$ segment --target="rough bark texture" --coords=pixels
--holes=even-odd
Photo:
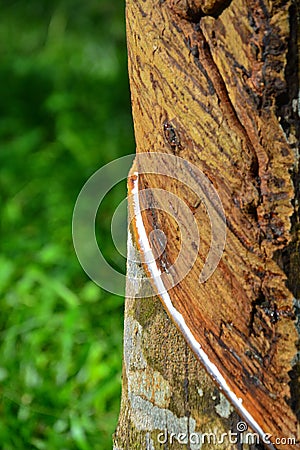
[[[179,332],[168,317],[157,297],[141,299],[134,299],[142,290],[144,272],[141,264],[132,262],[140,259],[130,233],[128,241],[128,273],[141,278],[136,284],[128,283],[124,329],[124,354],[122,400],[118,428],[114,437],[114,450],[166,449],[170,448],[176,450],[190,448],[194,450],[201,448],[197,443],[198,436],[191,439],[185,437],[197,432],[207,433],[202,448],[211,448],[215,440],[211,433],[215,433],[216,439],[221,439],[223,433],[233,432],[238,433],[236,428],[239,418],[226,398],[222,395],[196,359]],[[232,449],[233,445],[226,436],[223,443],[216,445],[216,449]],[[181,438],[182,442],[191,441],[189,446],[177,441]],[[164,443],[166,431],[168,435],[168,443]],[[169,438],[172,433],[178,438]],[[233,435],[232,440],[237,439],[237,435]],[[244,449],[249,449],[247,444]]]
[[[190,329],[211,359],[220,369],[232,390],[242,399],[261,426],[275,437],[292,437],[297,435],[296,417],[299,413],[299,366],[296,355],[297,335],[294,316],[299,312],[299,201],[298,144],[299,132],[298,103],[297,14],[296,5],[289,1],[237,0],[231,2],[168,0],[155,3],[149,0],[128,0],[127,13],[129,63],[137,152],[160,152],[176,154],[199,167],[216,187],[225,209],[228,231],[225,251],[217,270],[205,284],[199,285],[198,280],[210,245],[211,233],[206,211],[190,190],[154,175],[145,174],[140,177],[140,189],[158,187],[172,190],[188,204],[200,226],[201,243],[198,260],[193,270],[171,293],[176,308],[183,314]],[[125,328],[125,353],[122,407],[114,448],[123,449],[146,448],[200,448],[176,443],[164,446],[157,441],[158,432],[165,429],[178,434],[181,430],[222,433],[230,430],[238,419],[210,381],[156,300],[134,300],[135,292],[128,292]],[[142,214],[146,230],[161,229],[167,236],[168,244],[161,260],[161,268],[170,267],[175,260],[181,244],[174,220],[158,211],[152,211],[149,204],[149,213]],[[233,443],[220,443],[219,448],[234,448]],[[226,417],[220,418],[221,404],[226,406]],[[299,445],[276,445],[280,448],[299,448]],[[133,226],[133,241],[138,244],[138,236]],[[145,168],[137,167],[142,174]]]

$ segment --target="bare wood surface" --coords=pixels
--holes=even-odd
[[[235,0],[231,2],[162,1],[154,5],[150,0],[129,0],[127,10],[129,63],[137,152],[162,152],[175,154],[198,166],[212,182],[220,195],[226,214],[228,230],[225,251],[217,270],[205,284],[197,283],[210,245],[211,233],[206,211],[191,191],[165,178],[145,174],[140,177],[140,189],[158,187],[173,191],[189,205],[200,227],[201,244],[197,263],[185,279],[169,293],[174,304],[209,357],[219,368],[231,389],[239,396],[263,429],[276,437],[297,437],[297,415],[299,411],[299,370],[295,364],[297,336],[294,305],[299,297],[299,215],[298,210],[299,184],[297,143],[299,122],[297,114],[297,17],[295,4],[288,1],[275,2]],[[181,244],[174,219],[149,207],[149,212],[142,215],[148,235],[153,229],[163,229],[169,241],[160,261],[162,270],[174,263]],[[134,241],[138,244],[139,238],[135,229]],[[138,171],[143,173],[146,168],[138,166]],[[278,449],[290,447],[278,445]],[[177,343],[170,338],[172,346]]]
[[[218,449],[233,450],[234,440],[240,439],[236,426],[240,419],[226,398],[221,394],[187,345],[182,336],[167,315],[158,297],[144,298],[137,298],[144,289],[145,273],[139,260],[139,253],[130,233],[128,241],[128,280],[136,276],[136,283],[127,282],[127,297],[125,311],[123,377],[122,402],[118,427],[114,437],[114,450],[190,449],[195,450],[200,448],[199,442],[203,441],[202,449],[210,449],[212,445]],[[222,442],[217,445],[217,441],[232,430],[231,443],[228,437],[224,437]],[[248,450],[247,444],[243,449]],[[257,447],[251,445],[252,450]]]

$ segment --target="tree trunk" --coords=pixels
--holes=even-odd
[[[208,433],[202,440],[212,444],[215,438],[222,440],[222,433],[228,433],[229,429],[234,433],[238,432],[236,428],[238,417],[227,399],[221,394],[192,353],[185,341],[164,310],[158,298],[135,299],[143,289],[144,272],[138,261],[139,255],[129,233],[128,246],[128,272],[140,278],[140,283],[128,283],[125,313],[123,383],[121,409],[118,428],[114,438],[114,449],[121,450],[171,448],[175,450],[186,448],[196,449],[201,448],[197,444],[200,438],[195,432]],[[232,443],[225,438],[224,443],[216,448],[231,449]],[[187,435],[190,442],[190,446],[181,444],[187,441]],[[231,440],[237,439],[237,435],[233,434]]]
[[[222,449],[258,448],[257,438],[271,448],[300,448],[297,438],[297,417],[299,413],[299,358],[296,345],[298,337],[295,317],[300,309],[299,262],[299,193],[298,152],[299,125],[297,19],[297,6],[290,1],[240,0],[227,1],[183,0],[127,0],[127,28],[130,77],[137,155],[159,152],[173,157],[162,157],[151,172],[144,160],[138,157],[129,180],[130,194],[130,231],[128,241],[128,279],[125,318],[122,402],[118,427],[114,437],[114,449],[194,449],[215,447]],[[162,294],[146,250],[150,248],[157,261],[156,271],[167,281],[178,276],[177,258],[184,243],[179,234],[184,230],[189,249],[196,246],[187,213],[161,192],[170,190],[187,205],[200,230],[200,241],[194,262],[186,253],[179,272],[188,265],[187,275],[173,285],[168,294]],[[227,233],[225,249],[215,271],[206,268],[212,242],[219,240],[221,251],[222,209],[226,215]],[[144,189],[152,190],[139,202],[135,194]],[[249,424],[258,435],[241,433]],[[150,232],[164,231],[168,243],[162,243],[162,236]],[[146,277],[152,280],[153,292],[159,297],[152,297]],[[212,186],[205,184],[197,172],[198,168]],[[169,166],[174,159],[173,174],[179,183],[175,184]],[[167,208],[170,203],[176,212],[173,217]],[[136,215],[143,210],[141,222]],[[223,208],[216,206],[219,197]],[[203,365],[215,382],[205,372]]]

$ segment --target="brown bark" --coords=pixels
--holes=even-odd
[[[198,258],[192,271],[169,293],[175,308],[183,315],[189,329],[230,386],[265,432],[279,438],[297,437],[297,415],[299,411],[299,370],[296,363],[296,347],[295,304],[299,306],[299,231],[298,119],[297,20],[296,6],[289,1],[235,0],[228,2],[171,0],[154,3],[149,0],[128,0],[127,15],[129,66],[137,152],[159,152],[175,154],[196,165],[211,181],[217,190],[225,210],[227,225],[226,247],[218,268],[206,283],[199,284],[198,280],[210,246],[211,236],[210,224],[205,209],[190,190],[168,178],[150,174],[137,162],[140,189],[157,187],[174,192],[187,203],[200,227],[201,243]],[[210,399],[215,389],[158,303],[151,300],[129,300],[133,293],[128,291],[127,318],[131,325],[124,331],[136,333],[130,345],[125,341],[125,356],[129,348],[143,359],[143,365],[125,358],[122,408],[115,443],[115,448],[163,448],[157,442],[157,435],[163,424],[172,433],[169,422],[176,423],[176,431],[180,430],[180,419],[196,431],[215,427],[219,433],[232,427],[231,419],[220,419]],[[175,261],[181,245],[176,224],[172,218],[152,208],[150,203],[142,218],[148,235],[154,229],[163,230],[167,237],[167,246],[158,262],[162,271]],[[138,401],[142,405],[144,421],[150,416],[152,426],[137,425]],[[133,226],[133,240],[141,252],[137,228]],[[161,409],[169,419],[155,421],[155,413],[159,418]],[[300,447],[296,445],[276,445],[278,449]],[[205,394],[205,402],[196,393],[200,388]],[[227,442],[218,448],[231,448]]]
[[[128,244],[128,273],[140,277],[140,281],[133,283],[128,282],[124,329],[124,354],[122,400],[118,428],[114,437],[114,449],[122,450],[170,448],[176,450],[189,448],[198,449],[199,445],[193,445],[193,438],[190,446],[184,445],[170,435],[174,433],[177,438],[184,435],[190,436],[195,432],[208,433],[203,439],[204,443],[203,448],[211,448],[215,438],[210,434],[215,433],[216,439],[221,439],[222,433],[237,432],[236,425],[239,419],[228,401],[218,390],[199,363],[164,310],[158,298],[135,299],[142,289],[144,272],[140,264],[131,262],[140,259],[130,233]],[[232,449],[229,439],[225,438],[223,443],[216,446],[217,449]],[[165,439],[165,432],[169,433],[167,446],[162,444]],[[196,435],[194,442],[198,443]],[[236,438],[233,434],[232,441]]]

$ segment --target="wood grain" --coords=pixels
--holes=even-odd
[[[205,209],[191,191],[172,179],[144,173],[145,167],[136,168],[141,173],[139,190],[151,187],[171,190],[188,205],[199,225],[201,241],[197,262],[182,282],[170,291],[172,301],[211,360],[215,363],[230,386],[265,432],[280,438],[297,437],[296,400],[290,396],[297,392],[298,375],[291,366],[296,354],[297,336],[292,296],[299,294],[299,219],[295,199],[297,195],[297,122],[292,105],[295,98],[294,86],[297,78],[295,40],[291,33],[294,29],[294,7],[289,1],[235,0],[230,3],[215,2],[203,7],[204,2],[192,2],[192,8],[188,8],[185,2],[161,1],[155,4],[149,0],[129,0],[127,6],[127,28],[130,80],[137,152],[163,152],[178,155],[200,168],[217,190],[225,210],[228,230],[225,250],[218,268],[206,283],[200,285],[198,279],[211,243],[210,223]],[[161,268],[171,266],[179,253],[181,243],[174,219],[160,211],[154,210],[149,203],[147,212],[142,213],[147,234],[156,229],[163,230],[168,239]],[[285,445],[278,445],[278,449],[290,448]],[[155,201],[162,202],[157,194]],[[300,448],[299,443],[291,448]]]

